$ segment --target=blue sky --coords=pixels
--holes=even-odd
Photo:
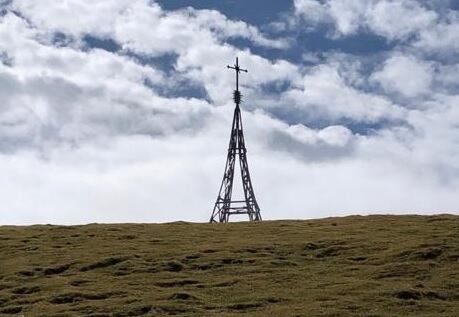
[[[119,222],[207,221],[219,188],[224,167],[233,107],[231,95],[235,76],[225,68],[238,57],[249,73],[241,75],[241,89],[244,96],[243,116],[252,180],[264,219],[305,218],[377,213],[422,213],[456,212],[459,201],[459,94],[459,1],[370,0],[218,1],[80,0],[32,2],[25,0],[0,1],[0,168],[3,203],[0,209],[0,224]],[[235,194],[240,195],[240,184],[236,184]]]

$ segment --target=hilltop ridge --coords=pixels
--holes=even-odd
[[[448,215],[426,216],[401,216],[375,215],[298,221],[264,221],[260,223],[200,224],[180,222],[165,224],[94,224],[78,226],[0,226],[0,316],[90,316],[94,317],[151,316],[369,316],[456,316],[459,309],[459,216]]]

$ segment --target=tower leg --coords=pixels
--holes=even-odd
[[[215,203],[210,222],[229,222],[230,215],[235,214],[247,214],[250,221],[261,221],[260,209],[256,200],[249,172],[244,138],[242,126],[241,112],[238,103],[234,112],[231,135],[229,146],[227,159],[224,176],[220,188],[216,203]],[[244,194],[244,201],[238,201],[232,200],[232,194],[236,156],[239,156],[239,164],[241,171],[242,182]]]

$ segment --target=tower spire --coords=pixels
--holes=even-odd
[[[210,220],[210,222],[221,222],[225,223],[229,221],[230,215],[237,214],[247,214],[250,221],[262,221],[259,207],[255,197],[248,167],[245,143],[243,132],[241,112],[239,106],[241,102],[241,94],[239,90],[239,73],[248,71],[239,67],[238,57],[236,62],[234,66],[227,66],[227,68],[235,70],[236,74],[236,89],[233,93],[233,98],[236,106],[234,112],[233,120],[226,165],[222,183],[219,192]],[[241,171],[242,182],[244,193],[244,200],[232,200],[232,194],[235,164],[237,155],[239,158],[239,164]]]

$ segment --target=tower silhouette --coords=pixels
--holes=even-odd
[[[240,107],[241,99],[241,94],[239,90],[239,73],[248,71],[239,67],[237,57],[235,66],[227,66],[227,68],[235,70],[236,76],[236,89],[233,93],[233,99],[235,103],[235,107],[226,164],[225,170],[222,183],[220,187],[219,193],[209,222],[218,222],[225,223],[229,221],[230,215],[239,214],[247,214],[250,221],[262,221],[259,207],[255,197],[248,167],[247,158],[247,151],[245,145]],[[244,200],[232,200],[232,195],[236,156],[239,156],[239,163],[241,171],[242,182],[244,194]]]

